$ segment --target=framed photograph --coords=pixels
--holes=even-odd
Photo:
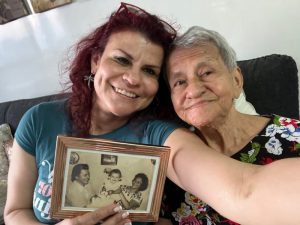
[[[68,4],[72,2],[72,0],[30,0],[30,2],[35,13],[38,13],[46,11],[60,6]]]
[[[70,218],[112,203],[117,203],[130,213],[130,219],[133,221],[156,221],[158,220],[164,184],[165,183],[170,147],[128,143],[112,141],[103,139],[92,139],[78,138],[63,136],[58,136],[57,139],[51,205],[51,214],[53,218],[63,219],[64,218]]]

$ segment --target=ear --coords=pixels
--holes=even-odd
[[[91,73],[94,74],[97,72],[100,62],[101,58],[100,54],[96,53],[93,53],[91,57]]]
[[[238,67],[235,69],[234,69],[232,73],[234,85],[234,97],[237,98],[238,98],[243,88],[243,76],[240,68]]]

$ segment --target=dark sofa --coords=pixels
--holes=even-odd
[[[273,113],[299,119],[298,81],[298,71],[296,63],[291,56],[274,54],[258,58],[240,61],[238,63],[242,71],[244,78],[244,88],[247,100],[252,103],[259,114],[266,114]],[[52,95],[29,99],[22,99],[8,102],[0,103],[0,124],[6,123],[10,124],[13,134],[23,114],[31,107],[41,102],[54,100],[55,99],[64,97],[65,95],[59,94],[61,95]]]
[[[266,56],[248,60],[239,61],[238,64],[240,67],[244,76],[244,88],[247,100],[252,103],[259,114],[268,114],[273,113],[298,119],[299,115],[298,86],[298,72],[296,64],[291,56],[274,54]],[[66,94],[58,94],[56,95],[52,95],[29,99],[22,99],[8,102],[0,103],[0,125],[6,123],[10,125],[13,135],[23,114],[31,107],[41,102],[49,101],[66,97]]]
[[[56,94],[44,96],[28,99],[23,99],[12,101],[1,103],[0,104],[0,124],[7,123],[9,124],[13,135],[15,131],[22,116],[29,108],[42,102],[46,102],[60,99],[68,97],[67,96],[67,94],[61,93],[60,94]]]

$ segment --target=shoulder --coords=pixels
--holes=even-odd
[[[127,185],[120,185],[120,187],[121,191],[126,192],[129,190],[129,186]]]
[[[266,116],[264,117],[268,117],[270,119],[268,124],[266,125],[266,129],[268,129],[273,128],[271,129],[277,128],[284,129],[288,129],[292,131],[295,131],[300,132],[300,121],[297,119],[287,117],[279,115],[273,114],[272,115]]]
[[[58,113],[64,113],[66,110],[66,100],[56,100],[58,101],[44,102],[40,103],[32,107],[28,110],[25,113],[22,118],[24,121],[24,118],[27,119],[34,117],[36,117],[40,118],[45,115],[47,116],[49,115],[53,115],[53,113],[57,114]]]
[[[20,144],[21,139],[28,144],[27,148],[37,140],[39,135],[44,138],[49,136],[54,127],[60,127],[68,122],[68,118],[67,114],[65,110],[66,100],[57,101],[41,103],[29,109],[23,116],[18,126],[16,131],[15,136],[19,143]],[[56,131],[52,134],[56,135]],[[22,146],[23,148],[26,146]]]
[[[279,115],[274,114],[270,116],[270,117],[274,124],[286,126],[287,125],[299,125],[300,123],[300,121],[297,119],[287,117]]]
[[[146,120],[132,119],[128,124],[118,131],[118,133],[114,133],[115,137],[117,135],[119,136],[115,139],[124,141],[144,144],[159,145],[163,145],[166,139],[176,128],[181,126],[175,123],[162,120],[150,119]],[[124,137],[121,140],[120,137]]]
[[[176,130],[176,129],[181,127],[180,125],[173,122],[162,120],[150,120],[146,122],[145,121],[144,134],[144,135],[149,137],[154,144],[160,145],[164,144],[166,140],[170,135],[172,133]]]
[[[146,124],[147,128],[152,129],[169,129],[173,130],[177,128],[182,127],[180,124],[170,121],[164,120],[160,120],[156,119],[154,120],[150,120],[146,121]]]
[[[282,145],[283,141],[294,142],[300,143],[300,121],[297,119],[290,118],[278,115],[272,115],[269,123],[265,128],[265,132],[264,130],[263,136],[270,137],[272,137],[272,140],[276,140],[276,142],[280,140],[280,141]],[[294,148],[293,146],[292,149]]]
[[[42,120],[47,119],[44,121],[47,121],[54,117],[57,119],[62,116],[64,117],[64,120],[67,114],[66,107],[66,100],[58,100],[56,101],[46,102],[40,103],[34,106],[27,111],[23,116],[26,121],[26,119],[29,120],[31,119],[36,120]]]
[[[65,99],[63,100],[59,100],[47,102],[43,102],[38,104],[37,105],[32,107],[29,111],[37,112],[42,113],[48,113],[58,112],[62,112],[66,110],[66,106],[67,100]]]

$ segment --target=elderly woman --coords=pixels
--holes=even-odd
[[[254,116],[241,113],[235,109],[234,102],[242,91],[243,79],[241,72],[237,65],[235,52],[221,35],[214,31],[205,29],[201,27],[192,27],[184,34],[175,40],[167,64],[167,78],[170,88],[172,102],[176,113],[182,120],[194,127],[194,131],[209,147],[234,159],[249,163],[263,165],[279,159],[291,157],[299,157],[300,131],[299,127],[300,121],[277,115]],[[232,221],[223,217],[204,202],[169,181],[165,188],[164,207],[164,216],[170,218],[173,224],[237,224]],[[257,199],[257,204],[264,205],[263,199]],[[267,218],[276,216],[264,214]],[[262,221],[253,224],[267,224]],[[247,208],[248,212],[251,215],[251,208]],[[293,222],[297,223],[295,219],[291,218]],[[263,209],[260,214],[264,215]],[[271,224],[282,224],[279,222]],[[164,224],[169,224],[166,220]],[[212,167],[218,166],[211,164]]]
[[[76,217],[58,221],[51,217],[50,208],[56,138],[58,134],[63,134],[89,138],[103,138],[134,143],[171,146],[171,151],[168,167],[168,177],[181,186],[209,203],[227,216],[238,221],[245,222],[249,221],[249,214],[245,209],[253,210],[255,216],[261,217],[258,210],[254,210],[250,206],[256,205],[256,197],[265,195],[265,186],[261,185],[253,187],[253,183],[263,178],[274,170],[280,168],[282,164],[290,166],[290,161],[281,162],[266,168],[250,165],[229,158],[215,151],[195,135],[187,130],[166,121],[147,119],[141,116],[154,111],[155,99],[161,100],[160,96],[162,78],[161,71],[166,51],[176,35],[175,29],[157,17],[136,6],[122,2],[119,9],[112,13],[107,21],[81,40],[78,44],[69,68],[69,79],[72,92],[70,97],[66,100],[43,103],[32,108],[24,115],[16,131],[8,178],[8,191],[5,209],[5,224],[29,224],[92,225],[100,222],[104,225],[119,225],[130,224],[127,212],[120,211],[120,207],[112,205]],[[289,192],[290,204],[299,204],[300,192]],[[186,105],[190,110],[195,111],[199,102],[195,105]],[[292,214],[298,216],[298,225],[300,219],[298,210],[294,208]],[[278,196],[282,199],[286,195],[281,192]],[[270,204],[269,212],[274,209],[274,204]],[[186,176],[194,171],[198,172],[192,176]],[[295,185],[300,189],[300,183],[295,181]],[[276,209],[287,210],[279,205]],[[250,179],[245,181],[244,177],[249,175]],[[289,180],[293,181],[294,176],[289,176]],[[212,95],[207,101],[214,100]],[[284,221],[288,217],[279,217]],[[182,73],[175,73],[176,77]],[[267,197],[267,201],[274,200]]]

